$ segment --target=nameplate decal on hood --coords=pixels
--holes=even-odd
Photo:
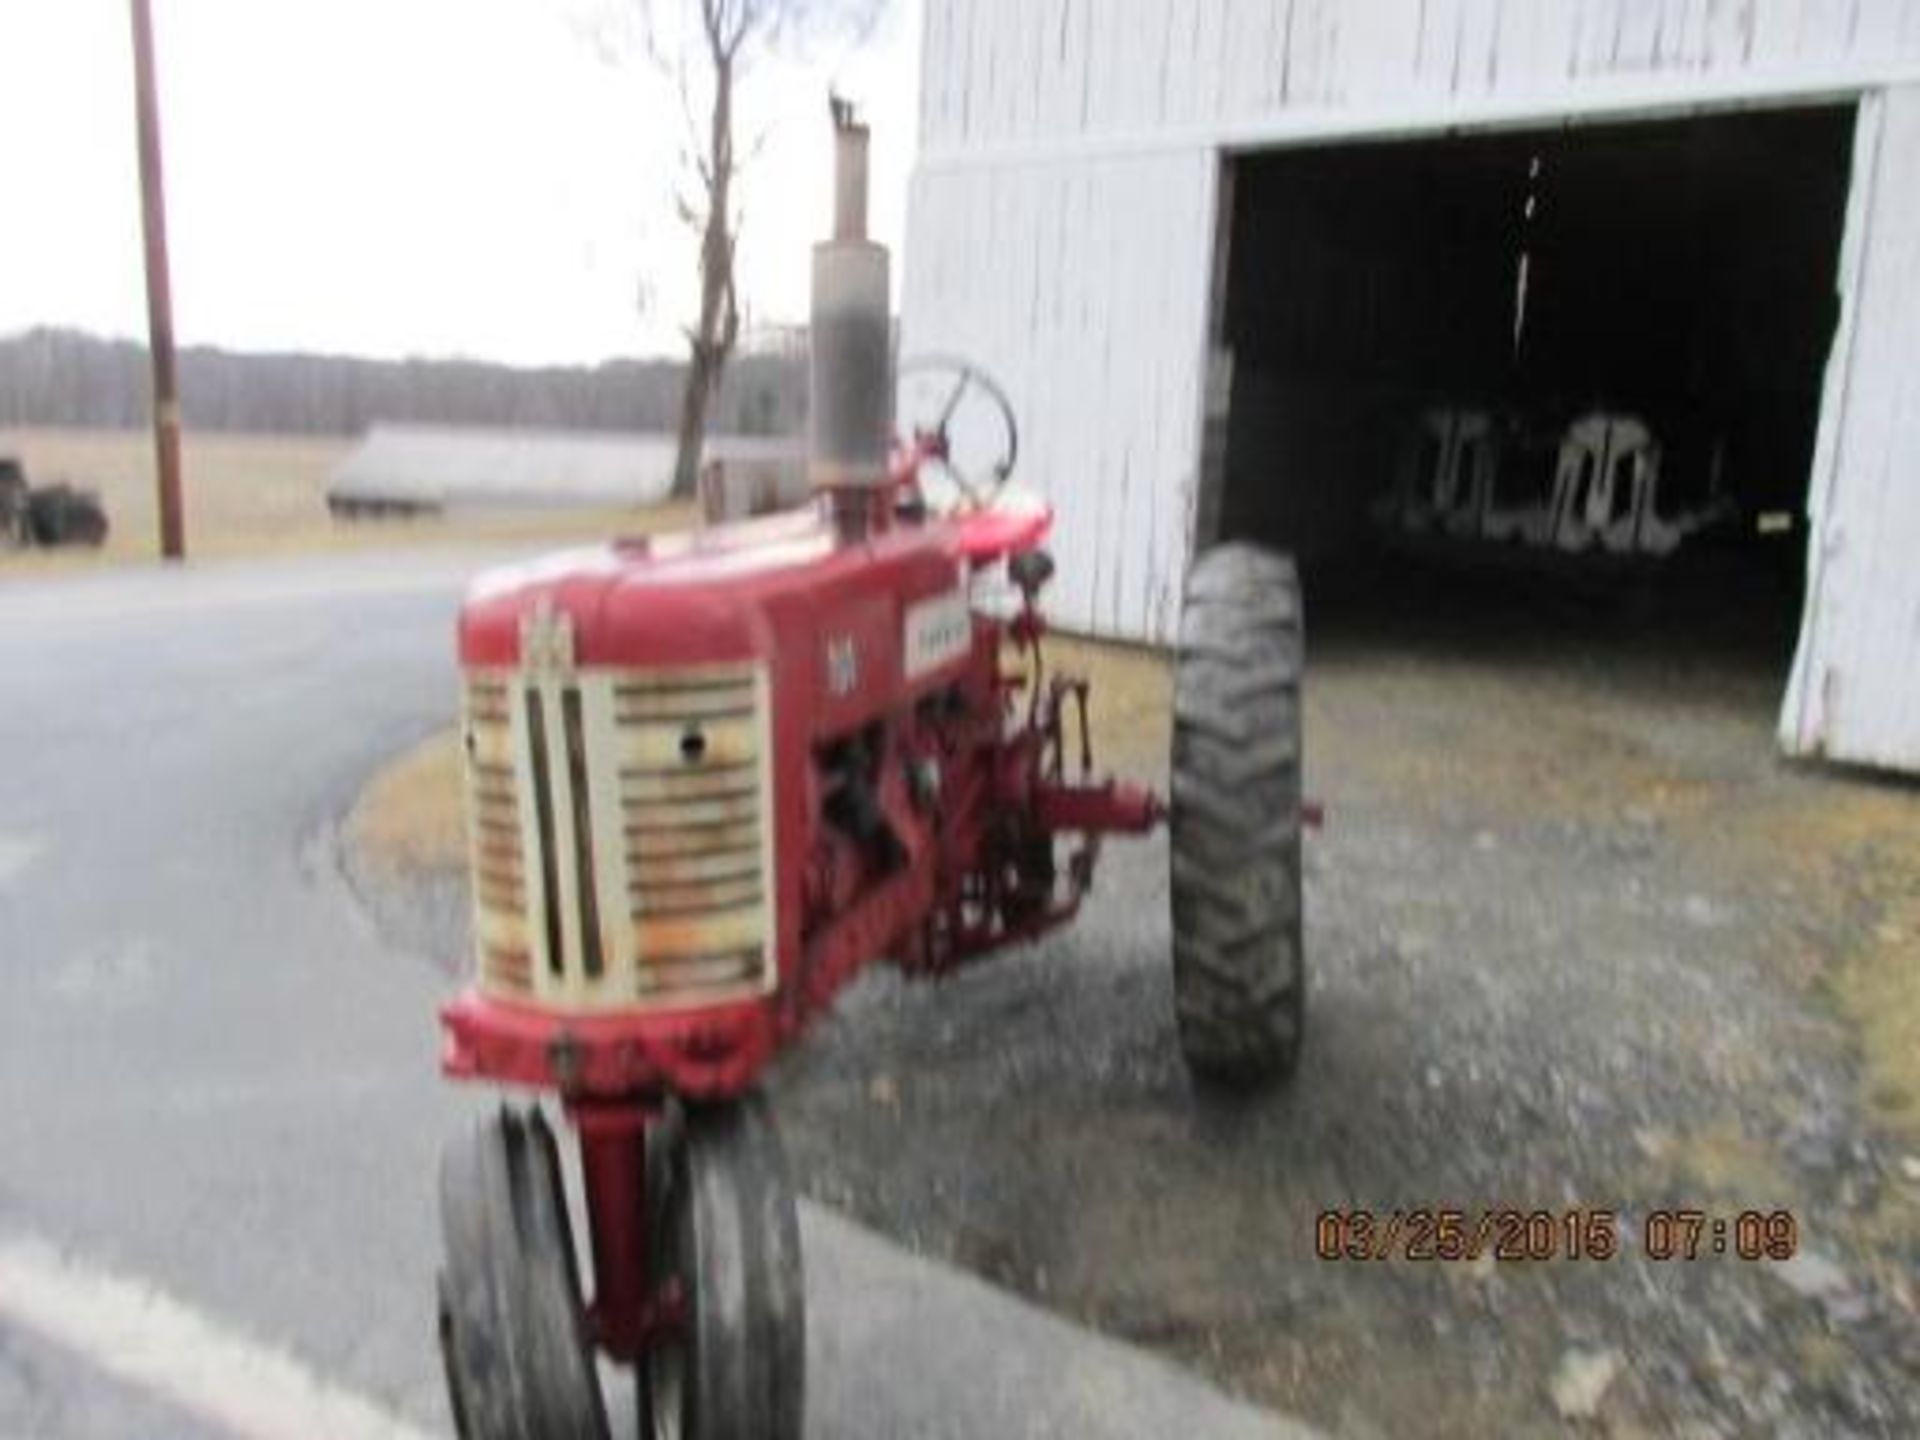
[[[955,589],[908,606],[905,614],[903,644],[903,671],[906,680],[914,680],[967,655],[971,642],[971,616],[964,589]]]

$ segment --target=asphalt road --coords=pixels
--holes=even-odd
[[[450,622],[462,580],[483,557],[443,552],[166,572],[130,571],[0,585],[0,1145],[0,1435],[319,1434],[288,1411],[340,1413],[434,1432],[446,1424],[429,1317],[435,1234],[432,1189],[436,1146],[476,1096],[440,1083],[433,1012],[447,981],[424,957],[394,953],[363,918],[337,871],[334,825],[381,760],[449,719],[454,693]],[[1286,1426],[1226,1402],[1188,1376],[1055,1320],[818,1211],[807,1214],[814,1435],[1288,1434]]]

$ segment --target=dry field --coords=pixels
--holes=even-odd
[[[352,449],[354,441],[338,438],[188,434],[184,458],[188,554],[193,558],[223,558],[427,543],[599,538],[615,530],[636,528],[637,511],[580,510],[487,512],[463,510],[439,517],[336,522],[323,502],[328,473]],[[0,579],[114,562],[145,561],[158,555],[152,437],[145,431],[27,430],[0,430],[0,455],[18,455],[35,485],[64,479],[100,494],[110,515],[110,539],[102,551],[0,552]],[[645,511],[647,529],[684,516],[671,509]]]

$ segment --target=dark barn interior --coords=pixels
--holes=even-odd
[[[1529,430],[1553,438],[1575,417],[1598,410],[1639,416],[1658,439],[1660,507],[1671,512],[1720,494],[1728,520],[1668,561],[1717,555],[1721,571],[1768,570],[1790,641],[1804,544],[1802,516],[1836,311],[1837,269],[1851,164],[1853,108],[1840,106],[1253,153],[1230,160],[1232,204],[1219,341],[1232,352],[1232,389],[1217,513],[1222,536],[1258,538],[1295,551],[1319,585],[1379,572],[1378,498],[1419,465],[1420,415],[1433,407],[1465,407],[1522,419]],[[1549,584],[1556,569],[1616,580],[1685,566],[1586,567],[1549,547],[1525,584]],[[1506,571],[1512,543],[1455,547],[1449,571]],[[1512,484],[1518,461],[1502,467],[1498,484]],[[1761,515],[1775,533],[1756,539]]]

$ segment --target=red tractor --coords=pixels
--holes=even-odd
[[[810,470],[814,509],[685,535],[626,540],[481,578],[458,627],[479,975],[443,1012],[448,1074],[555,1092],[578,1140],[593,1284],[583,1292],[553,1131],[537,1109],[494,1112],[448,1146],[442,1165],[441,1342],[458,1429],[469,1440],[607,1434],[598,1357],[635,1366],[644,1436],[799,1437],[803,1421],[804,1303],[795,1205],[769,1110],[755,1086],[768,1064],[871,962],[933,977],[1067,923],[1089,890],[1101,837],[1171,824],[1174,991],[1181,1047],[1195,1072],[1230,1083],[1273,1079],[1292,1070],[1302,1038],[1299,740],[1300,598],[1290,562],[1241,544],[1209,551],[1188,579],[1177,673],[1170,809],[1145,789],[1091,775],[1086,682],[1045,670],[1039,595],[1054,566],[1042,547],[1050,513],[1002,501],[1017,447],[1013,413],[998,385],[967,365],[946,364],[952,388],[935,414],[893,442],[887,251],[864,238],[866,132],[839,108],[836,239],[815,248]],[[1005,443],[990,472],[963,474],[949,439],[955,407],[974,390],[992,400]],[[926,503],[937,471],[961,500],[940,516]]]

